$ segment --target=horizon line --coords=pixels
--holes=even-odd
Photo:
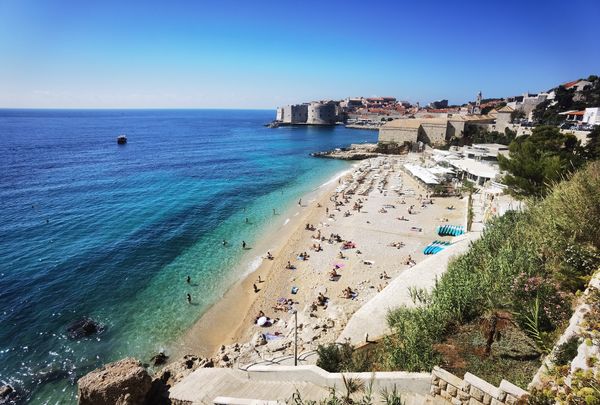
[[[255,108],[233,107],[4,107],[0,106],[0,110],[266,110],[276,110],[277,107],[267,108]]]

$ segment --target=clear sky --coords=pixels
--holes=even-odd
[[[474,99],[480,89],[486,97],[500,97],[544,90],[560,83],[600,73],[600,0],[542,0],[412,1],[245,0],[188,1],[66,0],[0,0],[0,107],[108,108],[112,107],[193,108],[197,107],[270,108],[287,103],[352,96],[393,96],[413,102],[447,98],[454,104]]]

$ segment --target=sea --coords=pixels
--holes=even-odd
[[[343,126],[323,127],[302,126],[271,128],[263,126],[275,117],[275,111],[268,110],[26,110],[0,110],[0,384],[10,384],[19,392],[17,403],[48,404],[76,404],[76,379],[105,363],[130,356],[146,361],[159,351],[166,351],[233,283],[251,270],[248,266],[256,252],[241,250],[241,242],[257,242],[275,221],[285,221],[279,214],[350,166],[348,162],[310,157],[310,153],[376,140],[377,131],[347,129]],[[71,323],[87,316],[100,324],[102,332],[79,339],[71,339],[66,332]],[[118,145],[115,138],[122,133],[128,137],[127,145]],[[192,296],[192,306],[185,300],[188,293]]]

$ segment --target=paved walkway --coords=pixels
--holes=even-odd
[[[391,332],[388,327],[386,318],[389,310],[402,306],[415,307],[409,292],[410,287],[424,288],[430,290],[446,270],[450,259],[467,251],[471,242],[479,238],[481,234],[480,232],[471,232],[456,238],[453,245],[419,263],[413,267],[406,270],[397,277],[384,289],[361,307],[351,318],[339,337],[337,341],[342,342],[348,339],[354,344],[359,344],[365,341],[365,336],[368,332],[370,340],[378,339]]]
[[[223,404],[248,403],[252,400],[259,400],[262,405],[268,401],[283,403],[290,400],[295,393],[299,392],[303,400],[317,401],[327,397],[331,388],[335,388],[340,393],[344,392],[344,378],[360,380],[372,385],[374,392],[378,393],[385,389],[389,391],[395,387],[400,393],[410,393],[412,397],[421,399],[429,392],[431,377],[429,373],[387,372],[361,373],[329,373],[315,366],[266,366],[256,365],[246,371],[222,368],[201,368],[194,371],[170,389],[170,399],[174,405],[212,404],[216,402]],[[218,397],[222,397],[219,401],[214,400]],[[412,402],[416,405],[423,402]]]
[[[318,400],[327,396],[328,391],[325,387],[321,387],[309,382],[299,381],[283,381],[279,380],[269,381],[259,381],[251,380],[245,372],[233,369],[221,368],[202,368],[195,371],[173,387],[170,391],[170,397],[172,402],[186,404],[213,404],[215,398],[220,397],[251,399],[263,401],[289,401],[297,391],[301,392],[304,400]]]

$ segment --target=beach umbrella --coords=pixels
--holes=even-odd
[[[258,326],[263,326],[267,323],[268,319],[267,317],[263,316],[259,318],[256,323],[257,323]]]

